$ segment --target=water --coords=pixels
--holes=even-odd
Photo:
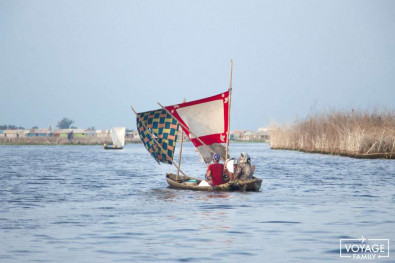
[[[170,165],[157,165],[141,144],[128,145],[123,151],[104,151],[101,146],[0,146],[0,262],[323,262],[348,262],[339,257],[339,240],[343,238],[387,238],[395,242],[395,162],[391,160],[363,160],[334,156],[286,151],[273,151],[265,144],[231,144],[232,155],[245,151],[249,153],[256,167],[256,175],[264,180],[260,192],[250,193],[219,193],[186,191],[169,189],[164,178],[164,173],[174,171]],[[205,166],[199,162],[200,158],[189,143],[184,145],[182,168],[190,176],[203,177]],[[395,262],[395,248],[392,244],[390,258],[377,260],[377,262]]]

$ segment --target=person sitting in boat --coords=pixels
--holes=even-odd
[[[237,160],[234,158],[230,158],[225,161],[224,169],[224,173],[228,180],[228,181],[233,182],[235,178],[234,177],[234,171],[236,170],[237,166]]]
[[[224,165],[220,163],[220,155],[217,153],[216,152],[213,156],[213,164],[208,165],[208,168],[206,174],[207,179],[211,180],[212,184],[215,185],[219,185],[224,183],[223,179]]]
[[[248,154],[244,152],[242,152],[239,158],[235,160],[234,165],[234,172],[231,178],[235,180],[237,179],[240,180],[249,180],[253,179],[253,175],[255,170],[255,165],[251,165],[251,160]]]

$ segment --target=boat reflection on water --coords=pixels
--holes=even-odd
[[[229,193],[223,192],[213,192],[209,194],[208,193],[207,198],[219,198],[230,199],[231,197]]]

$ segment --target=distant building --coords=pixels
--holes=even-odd
[[[31,130],[18,130],[18,137],[21,138],[26,138],[28,135],[30,131]]]
[[[241,138],[243,134],[245,131],[240,130],[236,130],[234,131],[230,131],[230,140],[241,140]]]
[[[73,138],[87,138],[88,132],[87,130],[83,129],[72,129]]]
[[[247,131],[242,135],[241,140],[248,141],[265,141],[269,140],[269,133],[264,131]]]
[[[2,133],[0,135],[1,135],[0,137],[5,138],[18,138],[18,131],[16,130],[2,130]]]
[[[130,139],[131,139],[135,140],[140,138],[139,135],[138,131],[136,130],[132,130],[134,131],[126,132],[125,134],[125,138]]]
[[[87,130],[87,137],[96,138],[97,137],[96,134],[96,130]]]
[[[108,130],[96,130],[96,136],[97,138],[106,139],[110,139],[110,134]]]
[[[58,129],[60,130],[55,130],[53,133],[53,137],[66,138],[67,138],[71,139],[72,135],[72,133],[73,129]]]
[[[27,135],[27,137],[52,137],[52,131],[50,131],[47,129],[31,129]]]
[[[24,130],[18,129],[20,130],[0,130],[0,138],[25,138],[29,132],[29,130]]]
[[[269,135],[270,129],[271,128],[265,127],[260,127],[262,128],[258,128],[258,132],[267,132]]]
[[[181,135],[182,133],[182,138],[183,142],[189,142],[190,140],[190,139],[186,133],[180,128],[178,131],[177,138],[177,142],[180,142],[181,140]]]
[[[8,138],[19,138],[18,130],[5,130],[5,137]]]

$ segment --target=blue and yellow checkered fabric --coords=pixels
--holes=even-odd
[[[137,114],[137,128],[141,139],[146,148],[151,155],[157,162],[161,162],[165,163],[172,164],[173,157],[177,138],[179,125],[177,121],[169,114],[164,110],[160,109],[160,110],[151,111]],[[157,145],[157,143],[162,146],[163,150]]]

